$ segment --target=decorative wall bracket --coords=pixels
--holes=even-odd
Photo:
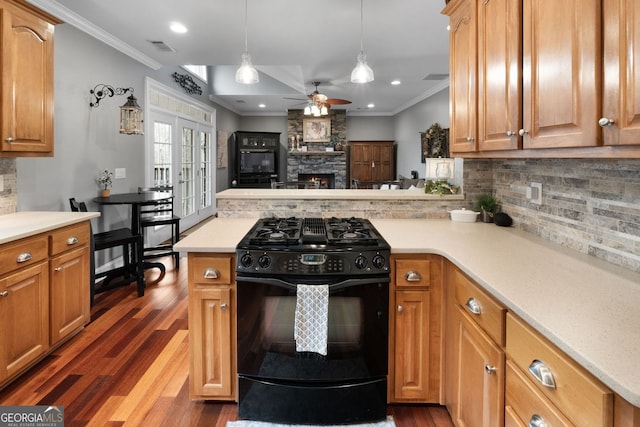
[[[191,76],[177,73],[178,72],[173,72],[172,76],[177,83],[189,94],[193,94],[202,95],[202,90],[200,86],[193,80]]]
[[[123,95],[129,92],[133,95],[134,90],[131,87],[127,88],[115,88],[109,85],[103,84],[99,84],[94,87],[94,89],[90,90],[90,94],[95,98],[91,103],[90,101],[90,107],[98,107],[101,100],[107,97],[112,97],[115,95]]]

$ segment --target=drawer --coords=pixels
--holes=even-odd
[[[82,223],[76,224],[52,231],[50,234],[51,241],[50,242],[50,253],[52,256],[63,252],[67,250],[76,248],[86,244],[87,246],[90,241],[90,229],[88,221]]]
[[[199,285],[228,285],[235,281],[235,274],[234,256],[230,255],[198,254],[194,254],[190,253],[188,260],[189,266],[190,282]]]
[[[504,346],[505,336],[505,332],[504,322],[506,309],[494,300],[461,272],[457,269],[453,269],[452,277],[455,288],[454,292],[456,301],[494,341],[501,346]]]
[[[580,426],[611,426],[613,421],[613,393],[595,378],[527,324],[513,315],[509,313],[506,322],[506,349],[508,356],[524,375],[545,396],[574,424]],[[555,386],[545,386],[530,370],[534,363],[543,363],[538,370],[546,377],[554,379]]]
[[[429,287],[431,283],[431,262],[429,259],[421,258],[397,258],[394,260],[395,272],[395,281],[396,287]]]
[[[514,418],[518,421],[515,425],[523,425],[570,426],[571,422],[545,397],[536,388],[510,361],[507,361],[506,370],[505,414],[510,412]],[[535,423],[535,421],[544,421],[546,424]]]
[[[48,239],[46,235],[42,234],[37,236],[23,239],[0,246],[0,276],[4,274],[31,264],[47,259],[48,255]]]

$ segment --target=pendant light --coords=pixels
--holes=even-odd
[[[351,74],[351,83],[366,83],[370,82],[374,80],[374,74],[372,69],[368,65],[366,60],[366,56],[364,52],[363,45],[363,0],[361,0],[361,49],[357,57],[357,63]]]
[[[247,22],[248,8],[247,4],[248,0],[245,0],[245,47],[244,52],[242,56],[242,61],[240,66],[236,72],[235,79],[236,82],[242,84],[254,84],[259,82],[258,72],[251,63],[251,59],[250,55],[248,51]]]

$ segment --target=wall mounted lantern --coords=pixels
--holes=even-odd
[[[95,98],[90,103],[90,107],[98,107],[101,100],[107,97],[112,97],[115,95],[123,95],[130,92],[126,103],[120,107],[120,134],[139,135],[144,134],[143,121],[143,110],[137,103],[137,99],[133,94],[134,88],[114,88],[110,85],[98,84],[89,93]]]

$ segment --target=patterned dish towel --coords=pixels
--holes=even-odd
[[[296,341],[296,351],[301,352],[314,352],[326,356],[327,352],[328,317],[329,289],[329,285],[297,285],[297,293],[295,314],[294,337]]]

